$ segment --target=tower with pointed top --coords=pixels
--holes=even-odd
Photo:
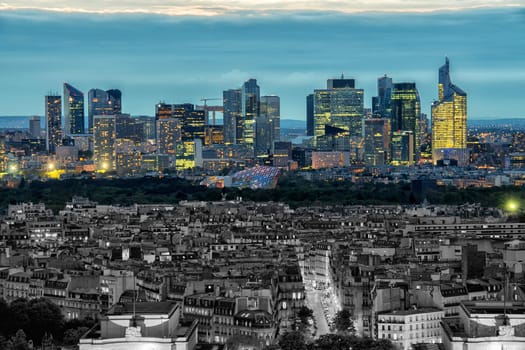
[[[438,100],[434,102],[431,109],[432,113],[432,155],[434,166],[442,162],[456,161],[458,165],[463,166],[468,164],[467,133],[467,93],[452,83],[450,77],[450,63],[447,57],[445,63],[439,70],[438,91]]]

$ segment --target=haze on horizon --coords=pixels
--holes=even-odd
[[[430,114],[430,104],[437,96],[437,70],[447,55],[450,59],[452,80],[469,94],[469,118],[498,117],[525,117],[522,93],[525,89],[525,35],[525,1],[502,2],[475,0],[454,2],[455,9],[433,6],[431,1],[371,1],[365,9],[350,6],[350,1],[259,1],[251,2],[223,1],[205,0],[191,2],[191,6],[208,11],[216,6],[216,14],[181,11],[182,1],[165,1],[127,0],[104,7],[105,1],[82,2],[78,1],[23,0],[15,2],[0,3],[0,72],[5,86],[0,99],[0,115],[44,115],[44,94],[51,91],[61,93],[64,80],[87,93],[90,88],[120,88],[123,93],[123,112],[139,115],[154,115],[154,104],[161,100],[172,103],[190,102],[200,105],[200,98],[222,98],[222,90],[239,87],[247,78],[257,78],[262,94],[278,94],[281,98],[282,118],[305,119],[305,97],[315,89],[325,87],[326,79],[341,75],[356,78],[357,87],[365,89],[365,106],[369,107],[376,90],[376,78],[387,73],[396,82],[415,81],[420,92],[423,112]],[[142,11],[145,3],[151,3],[148,11]],[[383,13],[368,13],[381,9]]]

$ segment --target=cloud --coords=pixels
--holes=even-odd
[[[485,8],[525,7],[525,0],[461,0],[442,2],[431,0],[253,0],[249,1],[233,0],[123,0],[116,1],[108,0],[93,0],[89,1],[73,0],[12,0],[0,3],[0,11],[27,10],[37,10],[66,13],[119,14],[153,14],[175,16],[195,16],[208,17],[228,15],[261,16],[269,16],[279,13],[307,13],[324,12],[347,13],[378,12],[418,12],[451,11]]]

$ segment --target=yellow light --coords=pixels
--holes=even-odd
[[[109,164],[107,162],[103,162],[102,164],[102,168],[105,170],[107,170],[109,168]]]
[[[51,171],[55,169],[55,164],[53,163],[48,163],[47,167],[49,171]]]
[[[517,201],[513,200],[509,200],[506,205],[507,210],[511,212],[514,212],[518,210],[519,208],[519,203]]]
[[[16,172],[17,170],[17,166],[14,164],[10,165],[9,168],[10,172]]]

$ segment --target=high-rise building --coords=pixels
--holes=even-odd
[[[390,120],[383,118],[371,118],[364,120],[364,160],[366,165],[377,166],[385,165],[388,163],[390,156]]]
[[[280,141],[280,98],[277,96],[262,96],[260,103],[260,114],[256,122],[256,129],[255,152],[256,156],[267,154],[273,150],[274,141]]]
[[[177,145],[181,140],[181,126],[179,120],[175,118],[164,118],[156,121],[157,129],[156,133],[157,135],[157,154],[163,154],[176,155]]]
[[[40,139],[41,137],[41,123],[40,116],[32,116],[29,121],[29,132],[33,138]]]
[[[391,117],[391,128],[392,132],[401,131],[410,131],[414,140],[412,140],[414,152],[411,156],[413,162],[417,162],[419,158],[420,134],[420,127],[419,125],[421,117],[420,97],[415,83],[394,83],[390,101]]]
[[[88,93],[88,132],[91,133],[93,132],[93,117],[96,115],[117,115],[122,113],[121,104],[121,100],[122,96],[121,91],[117,89],[113,89],[105,91],[100,89],[91,89]]]
[[[241,114],[240,119],[237,120],[237,143],[246,145],[252,148],[254,147],[255,139],[255,125],[260,112],[260,89],[257,83],[256,79],[250,79],[244,83],[241,90],[242,94],[241,101]]]
[[[56,148],[62,144],[62,134],[61,111],[61,96],[53,95],[45,96],[45,104],[46,126],[46,148],[48,152],[53,154],[56,152]]]
[[[308,94],[306,100],[306,112],[307,136],[314,136],[314,94]]]
[[[363,101],[364,90],[355,88],[355,83],[353,79],[342,79],[330,79],[327,83],[327,89],[315,90],[313,98],[314,118],[314,143],[317,148],[321,148],[321,145],[329,144],[335,142],[325,140],[325,136],[329,136],[327,131],[340,130],[336,133],[346,146],[339,150],[348,151],[353,148],[351,138],[362,138],[362,124],[364,108]],[[338,141],[335,143],[339,144],[342,142]]]
[[[237,143],[237,120],[241,119],[242,103],[242,93],[241,89],[232,89],[223,91],[223,110],[224,138],[224,142],[227,144],[233,144]]]
[[[85,129],[84,126],[84,93],[67,83],[64,83],[63,90],[64,88],[64,98],[63,102],[64,106],[64,135],[83,134]]]
[[[390,103],[393,86],[392,78],[387,77],[387,74],[382,77],[378,78],[378,96],[373,98],[372,109],[373,114],[379,115],[383,118],[390,118]]]
[[[431,109],[432,113],[432,153],[433,163],[437,164],[439,160],[453,159],[457,161],[458,165],[466,165],[468,161],[467,136],[467,94],[457,86],[451,83],[449,71],[449,61],[447,57],[445,63],[439,70],[438,95],[439,100],[434,102]]]
[[[405,166],[409,166],[414,164],[414,160],[413,156],[414,152],[414,136],[412,131],[401,130],[403,131],[396,131],[392,132],[390,146],[391,144],[391,164]]]
[[[0,173],[2,173],[6,171],[7,165],[6,148],[5,145],[5,136],[0,136]]]
[[[100,116],[94,116],[93,121],[93,131],[94,159],[94,163],[96,171],[104,172],[116,170],[116,116],[106,116],[102,115]]]

